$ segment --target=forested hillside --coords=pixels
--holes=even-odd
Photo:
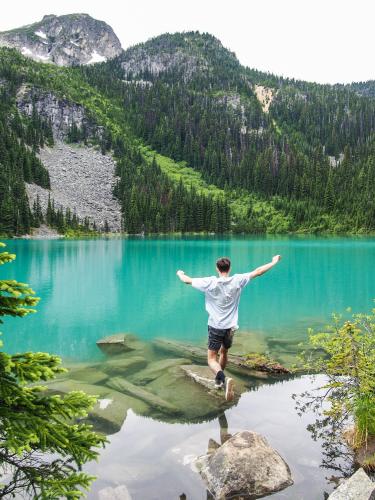
[[[102,127],[102,135],[87,136],[87,132],[73,127],[67,140],[75,142],[89,142],[98,146],[104,154],[110,150],[117,160],[117,174],[119,178],[115,191],[122,205],[123,223],[123,230],[130,233],[150,232],[199,231],[224,232],[230,230],[230,210],[223,193],[219,191],[207,192],[171,179],[162,171],[155,160],[149,162],[147,155],[141,153],[140,145],[128,127],[116,99],[109,100],[84,82],[77,70],[37,63],[25,58],[12,49],[0,49],[0,78],[4,80],[3,91],[13,110],[4,115],[8,121],[13,119],[13,115],[18,116],[15,104],[15,96],[10,89],[19,89],[22,84],[30,85],[38,89],[48,90],[73,102],[84,106],[92,124]],[[72,226],[71,214],[56,213],[52,205],[49,216],[44,221],[62,230]],[[28,222],[21,226],[3,225],[2,232],[19,234],[29,229],[32,216],[38,217],[40,210],[35,206],[35,214],[31,214],[24,202],[24,209]],[[18,162],[9,171],[18,173],[19,184],[22,188],[22,196],[25,197],[24,182],[37,182],[36,177],[27,177]],[[18,202],[17,194],[14,190],[9,192],[7,199],[16,207]],[[7,151],[13,156],[13,146],[8,144]],[[77,221],[73,219],[73,227],[77,225]],[[39,146],[42,145],[38,134]],[[34,156],[38,149],[34,148]],[[12,212],[17,213],[17,207]]]
[[[183,160],[190,166],[201,172],[205,180],[227,190],[245,189],[289,218],[288,230],[344,232],[373,231],[375,226],[375,179],[374,160],[375,100],[361,95],[354,86],[331,86],[289,80],[243,68],[232,53],[223,48],[213,36],[196,32],[161,36],[129,49],[124,54],[105,64],[80,68],[86,79],[110,97],[121,97],[126,119],[136,134],[158,151],[178,161]],[[266,107],[257,97],[258,90],[266,87],[270,96]],[[247,227],[246,220],[240,226],[250,231],[257,229],[254,225]],[[253,205],[250,200],[247,214],[254,215]],[[268,231],[259,219],[258,230]]]
[[[192,32],[163,35],[133,47],[106,63],[70,68],[61,68],[28,61],[13,51],[2,49],[0,53],[0,79],[12,83],[13,95],[8,84],[2,87],[10,106],[16,87],[25,82],[52,91],[84,106],[93,122],[105,129],[101,137],[87,137],[87,132],[73,127],[68,140],[96,142],[103,152],[112,151],[117,160],[119,180],[115,193],[122,205],[123,229],[129,233],[181,231],[248,232],[288,232],[369,233],[375,230],[375,105],[372,82],[348,85],[321,85],[281,78],[242,67],[234,55],[211,35]],[[19,174],[20,185],[26,176]]]
[[[33,222],[25,189],[25,182],[32,182],[44,187],[49,188],[49,174],[35,154],[46,144],[53,145],[52,131],[48,123],[42,121],[35,111],[30,119],[19,113],[15,107],[13,98],[16,88],[10,80],[8,85],[3,84],[0,88],[0,233],[12,234],[14,232],[21,234],[28,232]]]

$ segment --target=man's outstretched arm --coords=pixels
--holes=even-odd
[[[280,261],[281,257],[280,255],[277,255],[273,257],[271,262],[257,268],[250,273],[250,278],[252,279],[262,275],[272,268],[273,267]]]
[[[180,280],[186,284],[192,284],[192,278],[186,275],[183,270],[178,270],[177,273],[176,273]]]

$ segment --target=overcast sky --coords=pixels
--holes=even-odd
[[[124,48],[166,32],[198,30],[211,33],[221,40],[224,46],[235,52],[241,63],[250,67],[280,75],[324,83],[361,81],[375,79],[374,34],[375,0],[160,0],[44,0],[6,2],[6,8],[2,9],[0,20],[0,32],[40,20],[46,14],[58,15],[77,12],[84,12],[111,25],[121,42]]]

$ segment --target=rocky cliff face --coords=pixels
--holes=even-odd
[[[88,64],[105,61],[119,55],[122,50],[120,42],[111,27],[104,22],[96,20],[86,14],[72,14],[63,16],[47,15],[39,22],[6,32],[0,33],[0,46],[14,47],[27,56],[38,61],[55,63],[60,66],[71,66],[81,64]]]
[[[121,210],[119,202],[113,195],[114,186],[118,180],[115,174],[116,165],[110,155],[103,155],[93,147],[68,145],[63,142],[67,137],[69,131],[73,125],[79,129],[85,128],[87,137],[100,139],[104,128],[98,126],[89,119],[83,107],[65,99],[58,98],[53,94],[23,84],[18,91],[16,100],[17,108],[23,113],[31,117],[34,107],[39,115],[51,124],[55,141],[55,147],[42,149],[38,155],[50,174],[51,190],[46,189],[34,184],[27,184],[27,192],[31,209],[38,195],[43,214],[46,213],[49,197],[54,200],[56,208],[69,209],[78,216],[81,221],[86,218],[101,231],[108,227],[111,232],[119,232],[121,228]]]
[[[17,93],[16,103],[19,111],[31,117],[34,106],[40,116],[51,124],[53,131],[54,138],[58,140],[65,140],[73,124],[79,129],[85,128],[88,137],[100,138],[104,128],[96,125],[89,119],[83,106],[64,99],[57,98],[53,93],[47,92],[35,87],[31,87],[25,84],[21,86]]]

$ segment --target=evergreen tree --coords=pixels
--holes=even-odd
[[[98,447],[104,445],[105,438],[93,432],[90,425],[82,423],[73,423],[74,419],[85,417],[96,400],[80,391],[71,392],[63,397],[48,394],[45,387],[35,384],[52,379],[58,374],[66,371],[60,366],[61,361],[57,356],[39,352],[35,353],[29,352],[12,355],[0,350],[0,434],[1,438],[0,459],[0,469],[2,477],[0,488],[0,497],[11,496],[25,493],[34,498],[66,498],[77,499],[83,495],[81,489],[87,489],[93,478],[81,471],[81,465],[98,456]],[[39,299],[35,297],[33,290],[27,285],[16,281],[3,279],[0,283],[0,318],[4,316],[23,317],[32,312]],[[16,256],[3,251],[0,255],[0,265],[11,262]]]

